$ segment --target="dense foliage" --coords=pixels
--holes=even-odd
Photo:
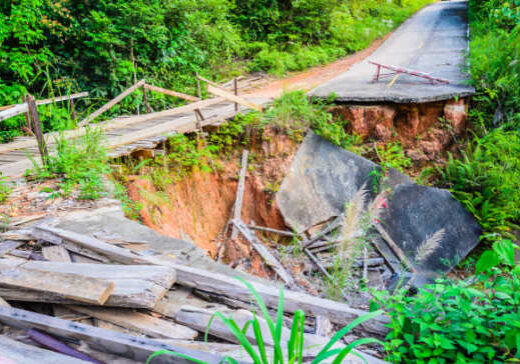
[[[520,357],[520,265],[514,266],[514,245],[509,239],[494,243],[492,250],[483,253],[476,266],[476,276],[464,281],[440,279],[434,284],[420,288],[416,295],[410,295],[404,288],[391,295],[376,293],[378,304],[387,310],[391,318],[391,329],[386,346],[389,360],[393,362],[418,363],[486,363],[510,361],[517,361]],[[500,262],[504,268],[498,268]]]
[[[244,71],[266,71],[278,74],[323,63],[364,47],[396,26],[412,13],[431,0],[353,0],[349,1],[329,0],[149,0],[114,0],[92,1],[66,0],[16,0],[1,2],[0,10],[0,105],[15,103],[28,91],[39,96],[46,96],[86,90],[90,91],[91,100],[77,102],[80,108],[94,107],[144,77],[151,83],[189,93],[195,93],[195,71],[213,78],[229,77]],[[70,127],[65,112],[55,105],[41,108],[46,130]],[[18,126],[23,120],[23,116],[0,123],[0,140],[6,140],[20,133]],[[111,113],[126,111],[135,113],[137,108],[143,109],[142,94],[136,93],[114,108]],[[152,107],[159,109],[175,100],[163,95],[153,94]]]
[[[473,0],[470,4],[471,31],[470,54],[470,71],[476,90],[470,115],[475,131],[475,136],[460,158],[450,158],[445,169],[441,170],[442,184],[450,188],[456,197],[476,216],[486,233],[485,237],[492,241],[496,240],[516,229],[520,223],[520,191],[518,187],[518,181],[520,177],[520,93],[518,85],[520,81],[520,1],[503,2],[492,0],[481,1]]]

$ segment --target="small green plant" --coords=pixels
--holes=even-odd
[[[79,199],[98,199],[106,194],[103,176],[109,173],[110,169],[107,163],[106,151],[101,142],[102,138],[101,131],[95,130],[87,129],[85,134],[77,139],[66,139],[61,133],[56,142],[56,153],[49,156],[46,162],[42,167],[33,160],[34,169],[26,174],[38,179],[42,179],[60,177],[61,181],[59,182],[60,192],[61,196],[70,196],[73,191],[79,190]]]
[[[9,183],[6,177],[5,177],[0,174],[0,203],[2,203],[6,202],[11,192],[11,188]]]
[[[391,295],[384,292],[374,292],[376,299],[372,307],[383,307],[391,317],[390,331],[385,346],[389,361],[412,363],[495,363],[507,361],[516,362],[520,359],[520,320],[519,316],[520,298],[520,265],[514,266],[514,250],[518,248],[510,241],[504,240],[493,244],[493,249],[483,253],[476,265],[476,276],[462,281],[456,281],[445,278],[438,279],[435,284],[425,286],[415,295],[410,295],[406,289],[401,289]]]
[[[283,364],[302,363],[304,352],[305,338],[304,334],[305,314],[302,310],[295,310],[290,330],[290,339],[286,342],[282,342],[282,333],[284,317],[284,291],[281,286],[276,317],[273,321],[261,296],[252,285],[241,278],[236,278],[245,284],[253,297],[252,308],[258,307],[268,327],[268,332],[262,331],[259,317],[253,308],[253,318],[241,329],[231,316],[227,317],[219,311],[209,321],[205,337],[206,342],[213,319],[219,319],[228,327],[254,364]],[[317,364],[331,359],[333,364],[339,364],[358,346],[373,343],[382,344],[379,340],[372,338],[365,338],[359,339],[343,347],[337,347],[338,341],[354,328],[362,323],[382,314],[381,309],[359,317],[335,334],[328,343],[324,346],[313,360],[311,364]],[[150,364],[152,359],[162,355],[170,355],[180,357],[197,363],[206,364],[201,361],[182,354],[164,350],[160,350],[150,356],[146,362]],[[272,356],[270,359],[266,349],[264,337],[270,335],[274,344]],[[254,332],[256,347],[248,339],[245,334],[251,326]],[[229,357],[224,357],[221,362],[233,364],[238,363],[236,359]],[[355,351],[352,355],[359,355]]]
[[[381,167],[385,170],[389,168],[394,168],[402,172],[407,168],[412,167],[412,160],[404,154],[403,148],[400,142],[390,142],[385,144],[376,145],[375,150],[377,155],[380,162]]]

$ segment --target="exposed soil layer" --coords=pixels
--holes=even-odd
[[[150,180],[142,175],[131,177],[127,187],[131,199],[142,204],[140,214],[145,225],[165,235],[192,241],[214,258],[229,264],[240,264],[239,259],[245,257],[253,257],[248,244],[237,239],[229,244],[223,233],[232,214],[236,196],[242,148],[237,148],[232,153],[213,162],[221,167],[217,173],[195,171],[167,187],[163,193],[159,192]],[[285,224],[274,199],[274,195],[294,157],[298,144],[286,135],[266,130],[263,140],[260,144],[250,146],[250,157],[246,177],[244,198],[242,210],[242,220],[248,223],[280,229],[285,229]],[[260,259],[256,265],[253,258],[253,269],[257,267],[255,274],[265,276]]]
[[[400,141],[409,157],[419,166],[424,162],[435,160],[446,150],[450,148],[457,137],[466,131],[468,104],[468,99],[462,99],[418,104],[385,104],[363,105],[342,105],[334,107],[331,112],[349,121],[349,132],[354,132],[367,139],[384,142],[393,141]]]

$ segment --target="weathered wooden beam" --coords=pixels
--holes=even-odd
[[[126,97],[145,84],[145,80],[141,80],[124,91],[116,97],[108,102],[97,110],[89,115],[89,116],[81,121],[77,126],[83,126],[96,118],[124,99]]]
[[[188,305],[181,307],[175,319],[178,322],[201,332],[205,332],[211,319],[218,310],[206,309]],[[212,335],[233,343],[239,343],[239,341],[226,325],[220,319],[214,318],[208,332]],[[253,320],[253,315],[250,311],[244,310],[229,310],[220,312],[225,316],[231,316],[241,329],[249,321]],[[265,345],[274,346],[274,341],[270,333],[267,322],[261,317],[257,315],[260,325]],[[306,335],[305,340],[307,346],[325,344],[326,339],[312,335]],[[251,343],[255,343],[255,333],[251,324],[247,331],[243,332]],[[282,342],[287,342],[290,337],[290,330],[284,326],[282,329]]]
[[[217,96],[222,97],[229,100],[242,105],[249,108],[254,109],[261,112],[263,110],[262,106],[255,103],[249,101],[242,97],[238,96],[235,95],[227,91],[217,87],[211,86],[213,85],[208,85],[208,92],[209,92]]]
[[[27,112],[28,110],[28,105],[27,103],[23,103],[21,104],[13,105],[9,107],[4,110],[0,111],[0,121],[2,121],[10,118]]]
[[[186,355],[208,363],[216,363],[220,362],[222,358],[218,356],[205,353],[201,351],[184,348],[166,344],[142,337],[137,337],[125,334],[65,320],[20,309],[5,307],[0,307],[0,321],[6,325],[28,329],[35,328],[54,335],[86,341],[90,346],[97,350],[122,356],[141,362],[145,362],[150,355],[160,350],[168,350]],[[192,364],[192,361],[169,355],[163,355],[153,360],[154,364],[172,363],[187,364]]]
[[[9,363],[30,363],[53,364],[86,364],[86,361],[74,358],[70,356],[62,354],[35,346],[26,344],[12,339],[7,336],[1,335],[0,338],[0,358],[2,358],[2,362]],[[10,361],[5,360],[10,358]]]
[[[104,306],[113,307],[127,307],[152,309],[165,295],[175,282],[176,277],[175,270],[169,267],[154,265],[139,265],[135,266],[129,265],[91,264],[85,263],[62,263],[39,261],[34,261],[19,263],[6,260],[13,267],[21,267],[44,273],[59,273],[74,274],[97,279],[105,279],[114,283],[114,289]],[[44,294],[35,290],[0,288],[0,295],[9,300],[16,300],[34,302],[49,302],[69,304],[78,302],[69,298],[57,295],[53,295],[48,292]]]
[[[114,289],[114,284],[106,280],[65,273],[44,272],[18,267],[14,267],[0,265],[0,285],[22,290],[27,289],[45,293],[57,295],[66,299],[71,299],[79,302],[103,305],[108,299]]]
[[[44,247],[42,249],[42,254],[44,258],[50,261],[57,262],[72,262],[69,252],[61,245],[56,245],[52,246]]]
[[[250,229],[268,232],[284,236],[291,237],[297,236],[297,234],[295,234],[289,231],[285,231],[277,229],[255,225],[249,224],[247,225]]]
[[[39,225],[34,227],[35,230],[39,230],[51,233],[61,238],[72,242],[82,247],[87,248],[99,253],[116,262],[126,264],[147,264],[146,260],[128,250],[113,245],[92,237],[61,229],[43,225]]]
[[[177,284],[221,295],[246,302],[251,302],[251,294],[245,285],[238,280],[223,274],[218,273],[165,261],[161,262],[157,264],[163,264],[175,268],[177,273]],[[285,290],[284,295],[284,310],[289,313],[293,313],[299,309],[303,310],[307,315],[316,316],[327,316],[334,323],[341,325],[345,325],[368,312],[361,310],[352,308],[346,304],[330,300],[312,296],[307,294],[290,290]],[[271,308],[276,309],[278,304],[279,290],[277,287],[256,282],[250,282],[264,300],[266,305]],[[381,334],[386,334],[388,331],[385,324],[389,323],[389,319],[383,316],[372,319],[362,324],[360,328],[370,333]]]
[[[234,206],[234,220],[240,220],[245,189],[245,181],[247,169],[248,155],[248,150],[244,149],[242,155],[241,163],[241,167],[238,184],[236,196],[236,200]],[[234,239],[238,236],[238,229],[234,224],[232,231],[231,238]]]
[[[252,246],[261,256],[267,265],[271,267],[284,282],[290,287],[296,287],[296,283],[294,279],[291,274],[287,271],[273,254],[269,251],[267,247],[259,241],[251,230],[246,226],[244,222],[238,219],[233,219],[232,222],[237,228],[240,232],[249,242]]]
[[[198,332],[188,327],[142,313],[136,312],[131,309],[91,307],[71,305],[66,307],[74,311],[89,315],[98,319],[110,322],[116,325],[133,330],[154,338],[189,339],[193,339],[198,336]]]
[[[373,225],[378,232],[394,253],[408,269],[412,272],[416,272],[415,268],[406,255],[398,245],[394,241],[386,231],[380,224],[376,223]]]
[[[58,97],[39,100],[36,100],[36,105],[43,105],[58,102],[76,99],[78,98],[87,97],[89,94],[89,92],[80,92],[82,93],[77,93]]]
[[[145,83],[143,87],[146,89],[157,92],[165,94],[171,96],[180,98],[189,101],[200,101],[200,98],[199,98],[179,92],[162,88],[157,86],[155,86]]]
[[[31,95],[27,95],[26,98],[28,106],[30,116],[31,120],[32,130],[37,140],[38,147],[41,157],[43,166],[47,164],[47,160],[49,155],[47,147],[42,128],[41,121],[40,121],[35,100]]]

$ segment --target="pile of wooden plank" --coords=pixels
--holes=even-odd
[[[0,323],[5,325],[0,342],[0,363],[4,357],[14,360],[24,357],[29,358],[25,362],[113,362],[115,358],[124,357],[133,362],[144,362],[154,352],[166,350],[190,356],[207,363],[218,363],[223,356],[229,355],[247,360],[236,339],[222,322],[215,320],[208,326],[216,311],[232,316],[241,326],[252,318],[250,293],[242,282],[226,275],[180,264],[175,260],[148,249],[146,254],[127,248],[131,242],[104,240],[47,225],[39,224],[28,228],[3,232],[0,248]],[[321,326],[343,326],[365,313],[343,304],[292,291],[285,291],[285,317],[290,323],[292,313],[302,308],[311,319],[305,339],[307,345],[306,354],[310,360],[329,339],[325,336],[319,336]],[[279,286],[254,282],[254,286],[270,309],[275,310],[278,304]],[[385,330],[386,318],[380,318],[366,322],[359,330],[362,335],[383,334]],[[151,363],[186,363],[191,362],[177,356],[163,355],[154,359]],[[376,358],[362,354],[370,362],[380,362]],[[248,232],[241,222],[236,222],[239,230]],[[211,340],[204,343],[204,334],[207,329]],[[246,334],[254,342],[253,327]],[[290,329],[286,328],[281,336],[288,337]],[[266,340],[266,345],[273,346],[272,340]]]

